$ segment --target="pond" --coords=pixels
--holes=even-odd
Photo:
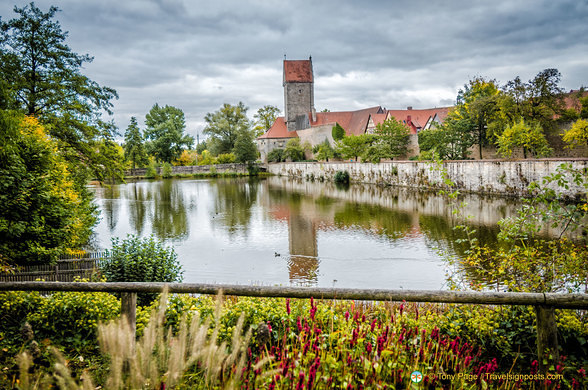
[[[272,285],[307,285],[326,287],[409,289],[446,289],[446,256],[461,256],[463,249],[456,242],[460,234],[451,228],[457,223],[445,198],[434,193],[410,191],[406,189],[353,184],[347,188],[339,188],[332,183],[309,182],[282,177],[270,177],[266,179],[171,179],[156,181],[139,181],[94,188],[101,217],[94,240],[97,247],[109,248],[111,237],[126,237],[127,233],[142,236],[153,235],[174,247],[184,270],[184,282]],[[466,214],[473,216],[471,222],[481,242],[496,242],[497,220],[514,213],[518,205],[513,199],[469,195],[464,197]]]

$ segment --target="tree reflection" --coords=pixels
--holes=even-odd
[[[103,189],[103,205],[104,203],[103,213],[109,230],[111,234],[115,231],[117,223],[119,219],[119,206],[120,190],[118,185],[106,185]]]
[[[253,206],[257,200],[259,183],[259,180],[251,179],[220,179],[212,182],[216,190],[216,195],[214,198],[214,210],[211,211],[213,224],[220,224],[225,227],[230,235],[234,235],[237,231],[242,231],[246,237],[249,226]]]
[[[413,221],[415,215],[386,208],[380,206],[361,203],[345,203],[341,208],[340,206],[334,216],[334,223],[337,228],[342,228],[356,226],[394,240],[407,235],[411,231],[414,224]]]
[[[137,183],[128,184],[130,187],[126,193],[127,199],[129,200],[128,205],[130,223],[133,230],[138,236],[142,235],[147,217],[147,208],[146,206],[147,198],[145,189]]]
[[[160,239],[179,239],[187,237],[189,230],[187,212],[183,195],[180,188],[179,182],[172,179],[166,179],[156,183],[152,186],[153,190],[151,193],[153,201],[152,216],[152,227],[154,235]]]

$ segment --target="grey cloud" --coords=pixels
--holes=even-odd
[[[169,0],[131,1],[111,0],[37,0],[36,5],[46,10],[53,2],[63,10],[58,16],[63,28],[70,31],[68,42],[74,51],[95,56],[95,62],[87,65],[85,71],[95,82],[118,89],[121,98],[115,103],[116,123],[124,130],[132,114],[141,120],[154,103],[176,105],[185,111],[189,130],[193,133],[202,129],[204,115],[219,108],[225,102],[234,104],[241,100],[250,107],[250,115],[267,103],[282,108],[281,63],[284,53],[291,59],[313,57],[316,84],[315,95],[317,109],[347,110],[380,104],[389,108],[441,106],[452,104],[458,89],[474,75],[483,75],[505,82],[519,75],[526,81],[545,67],[556,67],[563,73],[562,86],[567,89],[588,84],[588,45],[583,38],[588,35],[588,3],[584,1],[519,1],[505,0],[493,2],[478,0],[439,2],[423,0],[386,1],[382,0],[352,1],[224,1],[220,2]],[[4,2],[0,7],[3,21],[12,18],[12,6]]]

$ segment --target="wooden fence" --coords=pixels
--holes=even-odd
[[[91,253],[85,253],[78,256],[68,256],[60,259],[54,264],[33,265],[19,266],[15,272],[10,274],[0,274],[0,282],[23,282],[41,280],[56,282],[72,282],[78,278],[82,278],[89,279],[96,273],[105,257],[105,252],[95,252]]]
[[[554,309],[588,309],[588,294],[523,293],[491,292],[430,291],[422,290],[392,290],[325,288],[305,288],[266,286],[225,285],[215,284],[191,284],[185,283],[177,284],[134,282],[91,283],[38,282],[0,282],[0,291],[68,291],[91,292],[113,292],[122,293],[121,312],[127,319],[133,329],[136,324],[136,301],[137,293],[148,292],[161,292],[167,288],[170,293],[214,294],[221,292],[226,295],[265,297],[312,298],[373,301],[396,301],[496,305],[517,305],[534,306],[537,320],[537,345],[539,357],[545,357],[550,354],[547,364],[559,360],[556,323]],[[547,366],[542,359],[538,359],[543,371]]]

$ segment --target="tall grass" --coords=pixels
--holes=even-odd
[[[109,323],[98,325],[98,339],[101,351],[110,361],[108,375],[104,385],[104,389],[153,389],[172,388],[187,380],[208,388],[235,388],[245,367],[248,347],[251,337],[251,329],[243,336],[244,315],[241,315],[233,331],[233,336],[230,349],[226,342],[219,343],[220,320],[215,322],[213,327],[209,319],[202,321],[198,312],[189,320],[185,313],[179,322],[179,331],[175,334],[164,323],[168,296],[167,291],[161,295],[160,304],[151,313],[150,320],[138,341],[125,316]],[[20,390],[55,388],[55,384],[62,389],[95,389],[89,374],[85,371],[78,384],[72,377],[65,360],[58,351],[54,349],[55,363],[51,374],[30,374],[29,370],[33,361],[29,353],[23,352],[16,358],[20,368],[20,380],[17,384]],[[218,295],[214,318],[220,318],[222,303],[222,296]],[[262,366],[268,358],[258,364]]]

